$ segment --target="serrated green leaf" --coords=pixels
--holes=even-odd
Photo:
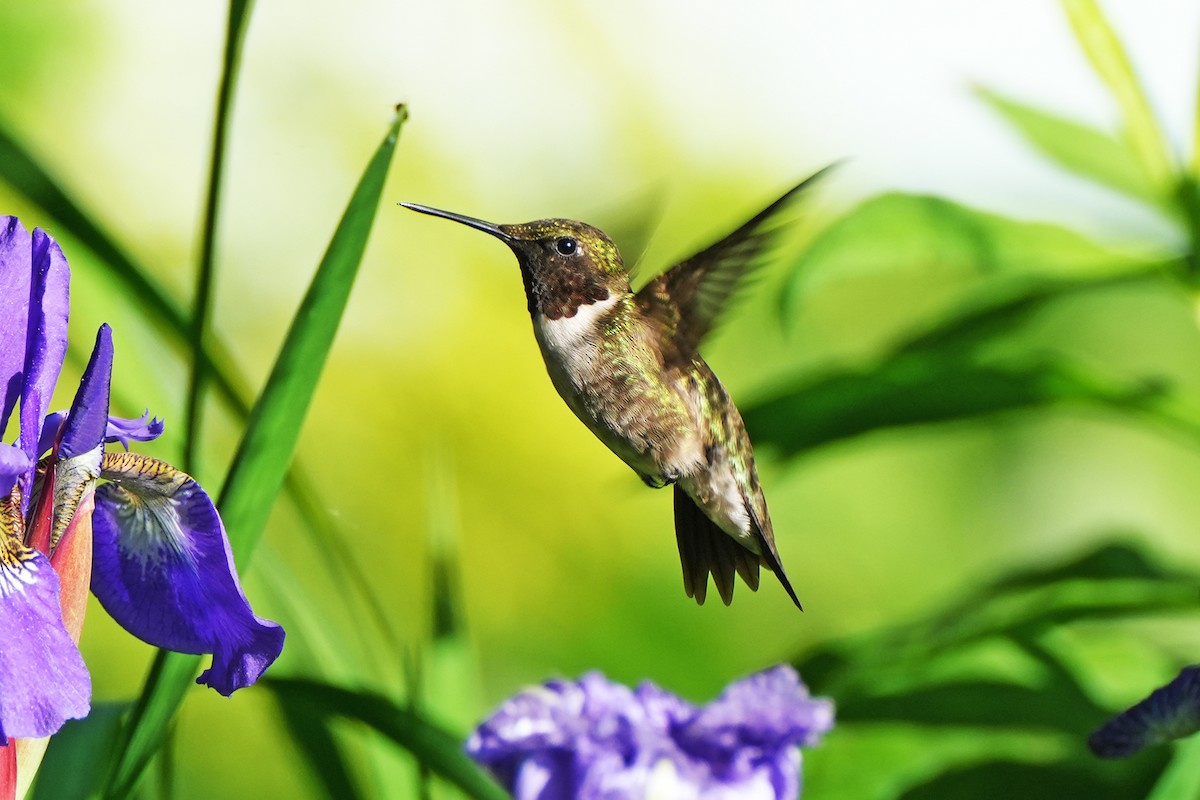
[[[1085,125],[1005,97],[992,91],[980,88],[976,94],[1005,118],[1037,150],[1070,172],[1146,203],[1157,210],[1177,215],[1178,209],[1168,187],[1150,180],[1136,154],[1127,142]]]
[[[363,173],[295,317],[265,387],[251,414],[217,504],[226,526],[235,560],[245,567],[262,534],[275,499],[283,483],[313,395],[358,270],[406,112],[401,106],[385,137]],[[125,732],[123,745],[104,794],[109,797],[124,797],[130,792],[161,742],[200,663],[199,657],[160,650]]]
[[[1062,4],[1078,42],[1098,75],[1107,86],[1119,108],[1124,130],[1147,178],[1152,184],[1168,190],[1175,180],[1177,170],[1165,137],[1120,40],[1095,0],[1062,0]]]
[[[510,796],[464,753],[462,742],[391,699],[373,692],[349,690],[316,681],[300,679],[266,679],[262,684],[275,694],[281,704],[294,704],[314,713],[343,717],[363,723],[411,753],[423,765],[477,800],[504,800]]]

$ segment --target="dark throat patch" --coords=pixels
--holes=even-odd
[[[598,276],[579,271],[560,269],[545,269],[534,272],[522,263],[521,270],[528,301],[528,307],[531,314],[540,314],[550,321],[574,316],[579,307],[608,299],[611,293]]]

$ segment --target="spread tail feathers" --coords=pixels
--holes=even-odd
[[[760,563],[774,572],[799,609],[800,604],[773,549],[761,535],[761,528],[752,513],[751,518],[763,552],[760,556],[743,547],[710,519],[677,484],[674,488],[674,511],[676,532],[682,567],[685,593],[702,605],[706,598],[709,572],[723,602],[728,605],[732,602],[736,572],[753,592],[758,590]]]

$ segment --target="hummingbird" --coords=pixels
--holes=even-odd
[[[497,224],[416,203],[399,203],[407,209],[457,222],[492,235],[513,250],[519,265],[535,336],[553,386],[575,415],[651,488],[673,486],[675,527],[686,595],[704,604],[710,574],[724,604],[731,604],[737,574],[754,591],[758,590],[760,564],[773,572],[797,607],[802,608],[781,563],[747,432],[735,404],[698,349],[742,279],[750,272],[770,239],[769,220],[827,170],[822,170],[794,187],[724,238],[664,271],[635,293],[618,248],[602,230],[582,222],[555,218],[519,224]]]

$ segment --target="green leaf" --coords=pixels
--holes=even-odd
[[[1096,72],[1108,87],[1119,108],[1125,133],[1148,180],[1154,185],[1166,188],[1172,185],[1176,176],[1174,160],[1162,131],[1119,38],[1094,0],[1061,0],[1077,40]]]
[[[357,784],[341,746],[331,728],[329,716],[320,709],[306,703],[285,702],[276,694],[284,721],[291,736],[303,753],[305,765],[322,785],[328,797],[351,800],[364,796]]]
[[[987,584],[979,593],[984,597],[994,596],[1009,590],[1057,584],[1069,580],[1127,580],[1170,581],[1186,584],[1194,579],[1193,573],[1165,567],[1148,558],[1140,549],[1125,543],[1108,543],[1065,563],[1014,569]]]
[[[908,272],[958,275],[968,278],[1021,275],[1046,277],[1087,276],[1126,270],[1139,260],[1103,247],[1070,230],[1052,224],[1021,221],[979,210],[936,196],[889,193],[870,198],[826,228],[792,264],[791,273],[784,287],[782,301],[785,314],[798,311],[810,286],[818,281],[883,272]]]
[[[1060,800],[1064,798],[1088,798],[1092,800],[1125,800],[1129,798],[1144,797],[1165,761],[1164,757],[1152,758],[1140,763],[1099,764],[1082,758],[1073,761],[1048,764],[1007,761],[989,761],[945,772],[902,794],[903,800],[974,800],[985,797],[1018,797],[1024,800]],[[998,795],[996,787],[1004,787]]]
[[[95,796],[112,743],[118,732],[122,716],[128,711],[130,703],[95,703],[86,719],[69,721],[51,740],[29,796],[35,800],[84,800]]]
[[[429,570],[430,619],[428,642],[421,650],[419,663],[414,666],[420,674],[421,691],[412,691],[413,710],[426,710],[450,724],[468,726],[475,720],[481,700],[478,658],[468,634],[458,548],[462,530],[459,515],[460,497],[453,466],[445,452],[436,451],[427,459],[425,471]]]
[[[1152,387],[1141,384],[1124,386],[1108,384],[1060,362],[1050,360],[998,365],[981,364],[955,354],[923,353],[890,359],[872,371],[831,374],[791,387],[775,397],[749,406],[742,415],[755,443],[778,449],[785,458],[881,429],[968,420],[1001,413],[1058,405],[1095,405],[1123,409],[1141,406],[1156,396]]]
[[[1176,744],[1169,764],[1164,768],[1158,781],[1151,792],[1146,794],[1147,800],[1188,800],[1200,796],[1200,736],[1193,736]],[[1129,759],[1126,761],[1137,761],[1159,752],[1167,752],[1166,748],[1158,748],[1148,753],[1139,754],[1137,759]]]
[[[996,341],[1017,330],[1051,302],[1081,291],[1143,279],[1138,273],[1084,281],[1023,281],[1002,292],[992,288],[985,294],[968,300],[923,331],[918,332],[866,367],[799,375],[767,397],[744,405],[743,418],[757,446],[774,447],[785,458],[882,429],[969,420],[1000,413],[1052,406],[1081,405],[1140,411],[1152,409],[1162,393],[1162,386],[1145,382],[1114,383],[1047,353],[994,356]]]
[[[408,114],[401,105],[385,137],[364,172],[291,325],[265,387],[250,416],[245,433],[237,449],[218,504],[231,532],[230,539],[235,557],[242,561],[252,552],[262,534],[274,500],[284,480],[310,404],[343,313],[367,243],[400,130]]]
[[[391,699],[369,691],[354,691],[306,679],[266,679],[262,684],[275,694],[281,705],[296,705],[313,713],[342,717],[363,723],[412,753],[419,763],[456,786],[469,796],[478,800],[504,800],[510,796],[464,753],[462,742]]]
[[[1193,179],[1200,179],[1200,76],[1197,77],[1195,89],[1191,148],[1190,171]]]
[[[1167,750],[1119,764],[1101,764],[1085,749],[1086,735],[1112,713],[1094,698],[1094,681],[1057,629],[1072,623],[1133,620],[1164,611],[1194,613],[1197,602],[1195,587],[1200,575],[1162,566],[1135,545],[1115,541],[1059,563],[1015,567],[910,623],[859,634],[825,646],[796,663],[814,694],[832,695],[837,704],[837,735],[853,738],[859,733],[903,727],[906,737],[934,743],[921,770],[897,773],[908,777],[891,797],[976,797],[994,794],[982,786],[1020,787],[1021,797],[1143,797],[1163,765]],[[1014,751],[963,753],[949,743],[979,737],[1025,743]],[[1095,778],[1095,788],[1077,777],[1085,773]]]
[[[824,690],[875,686],[884,671],[904,672],[914,663],[924,663],[935,655],[959,651],[994,636],[1023,643],[1051,626],[1090,620],[1104,620],[1156,612],[1194,609],[1198,603],[1195,587],[1200,577],[1192,572],[1164,568],[1130,543],[1109,542],[1064,563],[1033,567],[1016,567],[914,622],[836,642],[813,651],[801,661],[802,675]]]
[[[364,171],[296,315],[264,389],[251,414],[217,504],[228,531],[234,558],[244,569],[263,532],[274,501],[284,481],[309,406],[343,312],[364,251],[406,111],[399,107],[384,139]],[[161,742],[199,666],[200,657],[160,651],[124,733],[124,740],[105,792],[107,797],[124,797],[131,791]]]
[[[1077,122],[1063,118],[1048,111],[1037,109],[983,88],[976,93],[1019,131],[1034,148],[1072,173],[1144,202],[1158,210],[1173,214],[1179,213],[1173,199],[1165,185],[1151,181],[1129,143]]]

